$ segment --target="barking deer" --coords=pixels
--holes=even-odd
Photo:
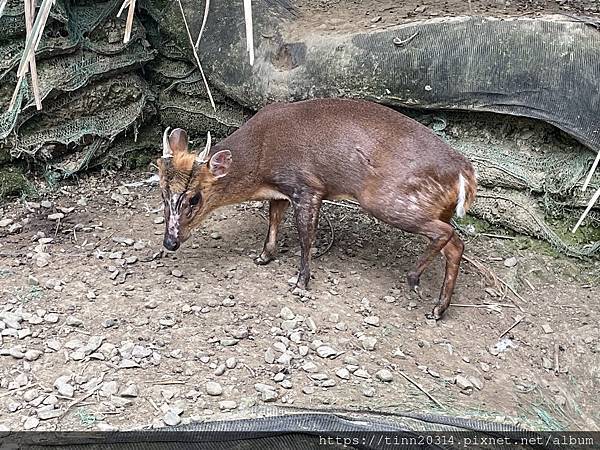
[[[305,290],[309,282],[311,250],[317,228],[320,207],[324,199],[354,199],[367,212],[384,222],[408,232],[425,236],[431,241],[408,275],[408,287],[417,290],[420,276],[440,251],[446,259],[445,275],[438,302],[430,316],[439,320],[450,304],[464,247],[463,243],[449,222],[454,214],[462,218],[474,199],[476,190],[474,169],[468,160],[448,146],[427,127],[387,107],[372,102],[342,99],[317,99],[290,103],[276,103],[263,108],[236,131],[212,147],[209,134],[205,149],[196,156],[188,150],[188,136],[183,129],[165,130],[163,140],[163,156],[158,161],[166,227],[163,245],[169,250],[176,250],[211,211],[223,206],[253,200],[269,200],[269,227],[263,250],[255,262],[262,265],[272,260],[276,253],[277,231],[288,205],[292,205],[301,248],[301,257],[296,289]]]

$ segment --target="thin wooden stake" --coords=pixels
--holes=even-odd
[[[6,6],[8,0],[0,0],[0,17],[1,17]]]
[[[584,191],[586,190],[592,178],[592,177],[596,170],[600,161],[600,151],[599,151],[593,163],[589,173],[586,178],[582,187],[581,190]]]
[[[130,0],[129,2],[129,6],[127,18],[126,23],[124,38],[123,42],[128,43],[131,37],[131,35],[133,24],[136,1],[137,0]]]
[[[32,88],[36,105],[37,110],[42,110],[41,98],[39,88],[37,69],[35,57],[35,53],[34,55],[29,63],[29,66],[32,84]],[[24,0],[24,6],[26,26],[26,30],[27,36],[30,36],[32,30],[35,14],[35,0]]]
[[[589,202],[585,210],[572,230],[572,233],[575,233],[586,217],[594,205],[598,200],[600,197],[600,188],[598,188],[598,189],[592,197]]]
[[[38,14],[31,30],[31,33],[27,36],[25,46],[17,72],[17,83],[9,106],[9,110],[13,109],[16,103],[21,87],[24,78],[30,66],[30,61],[35,57],[35,53],[43,35],[43,30],[47,21],[50,11],[55,1],[56,0],[43,0]],[[27,2],[29,0],[23,0]]]
[[[195,46],[196,49],[198,49],[203,32],[206,24],[209,11],[210,4],[210,0],[206,0],[204,14],[203,21],[201,27]]]
[[[254,63],[254,49],[253,32],[252,9],[251,0],[244,0],[244,6],[245,26],[246,30],[247,50],[249,54],[249,62],[252,67]]]
[[[119,19],[125,9],[130,5],[130,0],[124,0],[124,1],[119,10],[116,17]]]
[[[198,54],[195,47],[188,24],[183,7],[181,3],[181,0],[177,0],[178,2],[188,37],[192,50],[195,59],[202,77],[212,107],[216,112],[216,106],[206,78],[200,62]]]

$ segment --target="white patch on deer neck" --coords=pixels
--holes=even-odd
[[[182,194],[172,194],[171,199],[169,203],[170,212],[167,227],[168,234],[174,238],[178,238],[179,228],[179,223],[180,215],[177,209],[177,204],[179,199]]]

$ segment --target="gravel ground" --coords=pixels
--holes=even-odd
[[[219,210],[176,254],[161,250],[163,226],[159,191],[151,185],[124,186],[148,177],[148,173],[130,173],[117,176],[95,174],[32,202],[16,201],[0,208],[0,427],[14,429],[105,429],[173,425],[196,419],[244,412],[248,408],[266,403],[296,406],[431,411],[522,423],[526,426],[598,429],[600,400],[593,393],[600,387],[599,264],[555,256],[545,244],[518,237],[495,238],[475,233],[467,238],[467,258],[487,268],[483,272],[464,260],[452,306],[443,320],[435,324],[425,318],[436,298],[443,274],[441,258],[423,277],[421,299],[408,294],[404,276],[426,244],[419,238],[398,232],[353,209],[329,204],[324,212],[333,224],[335,243],[314,265],[310,297],[299,298],[290,294],[287,280],[295,274],[300,249],[289,216],[281,232],[281,257],[264,268],[252,264],[266,233],[265,205],[254,203]],[[326,250],[332,235],[327,219],[322,220],[316,251]],[[503,281],[495,282],[485,275],[489,269]]]

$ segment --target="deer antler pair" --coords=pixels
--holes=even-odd
[[[169,134],[170,127],[167,127],[164,132],[163,137],[163,158],[173,158],[173,151],[170,144],[170,137],[174,130]],[[211,147],[211,136],[210,131],[208,131],[206,145],[203,151],[198,154],[195,161],[201,164],[205,163]]]

